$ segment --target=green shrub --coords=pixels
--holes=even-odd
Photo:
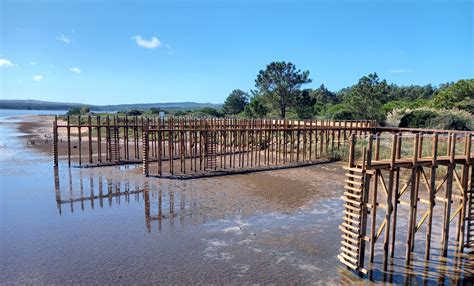
[[[426,110],[420,109],[422,110],[414,110],[403,117],[401,118],[400,122],[399,127],[422,128],[427,127],[428,122],[433,119],[437,117],[437,112],[433,110]]]
[[[329,118],[337,120],[350,120],[355,119],[353,113],[350,108],[343,104],[334,104],[336,105],[329,106],[326,111],[326,117]]]
[[[135,109],[131,109],[133,110],[126,111],[125,115],[130,116],[139,116],[143,114],[143,111],[141,110]]]
[[[454,109],[448,110],[441,110],[429,108],[421,108],[413,110],[405,110],[406,114],[401,118],[399,127],[422,128],[457,130],[474,130],[474,116],[467,111]]]
[[[474,130],[474,120],[473,116],[468,113],[464,111],[456,110],[445,111],[439,112],[438,116],[429,122],[430,128],[442,129],[455,130],[466,130],[464,131]]]

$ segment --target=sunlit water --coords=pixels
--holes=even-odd
[[[26,147],[14,125],[11,116],[26,113],[0,112],[1,236],[1,282],[28,284],[151,284],[224,284],[274,283],[279,284],[307,283],[324,285],[368,281],[360,279],[340,265],[336,258],[339,249],[340,235],[338,230],[342,209],[342,186],[327,177],[332,172],[337,174],[338,166],[318,167],[280,172],[187,181],[144,179],[139,166],[104,167],[87,169],[69,168],[61,163],[58,170],[53,169],[51,158]],[[403,283],[408,280],[432,284],[457,282],[449,277],[441,280],[432,265],[430,271],[425,277],[417,267],[413,278],[402,270],[394,270],[390,278],[396,283]],[[320,171],[325,179],[305,185],[286,179],[299,175],[305,177]],[[282,190],[275,192],[263,189],[265,180],[282,181]],[[375,271],[373,280],[379,283],[384,274]],[[394,263],[404,264],[402,257]]]

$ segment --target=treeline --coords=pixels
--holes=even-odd
[[[162,111],[169,116],[206,117],[282,118],[293,119],[309,119],[322,118],[342,120],[350,120],[367,119],[376,120],[381,125],[401,127],[448,129],[465,130],[474,130],[474,79],[463,79],[453,83],[448,83],[435,86],[430,84],[422,86],[415,85],[405,86],[390,84],[375,73],[364,76],[354,85],[337,91],[330,91],[323,85],[316,89],[304,88],[305,85],[312,82],[309,71],[300,71],[292,62],[272,62],[259,72],[255,80],[255,89],[248,92],[238,89],[233,90],[228,96],[221,108],[210,107],[192,108],[177,110],[155,107],[144,109],[130,109],[117,114],[133,116],[143,115],[148,116],[156,116]],[[74,108],[69,114],[87,114],[91,111],[86,108]]]
[[[273,62],[260,71],[255,81],[255,89],[249,92],[245,92],[239,89],[233,90],[227,98],[222,108],[220,116],[231,116],[255,118],[278,118],[301,119],[323,118],[336,119],[374,119],[382,125],[466,130],[474,130],[474,79],[460,80],[455,83],[446,83],[437,87],[432,85],[418,86],[419,85],[403,86],[390,84],[375,73],[364,76],[354,85],[335,92],[329,90],[323,85],[316,89],[307,89],[301,88],[312,81],[309,75],[309,71],[302,71],[296,68],[294,64],[283,62]]]

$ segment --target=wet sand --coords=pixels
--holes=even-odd
[[[344,174],[340,163],[223,177],[182,181],[142,177],[140,165],[114,166],[88,169],[68,168],[62,160],[57,173],[52,166],[50,143],[27,145],[28,140],[47,140],[47,131],[51,126],[46,119],[40,123],[28,122],[35,119],[28,118],[19,123],[10,123],[2,129],[15,128],[26,135],[5,143],[5,149],[20,149],[12,158],[2,158],[0,165],[2,192],[1,254],[2,284],[180,284],[310,284],[330,285],[349,284],[366,284],[369,280],[361,280],[353,273],[346,270],[336,259],[340,245],[340,233],[337,227],[341,223]],[[403,269],[403,253],[397,254],[389,275],[396,285],[409,281],[430,284],[453,283],[458,276],[450,273],[454,266],[448,265],[448,275],[441,281],[437,262],[433,263],[424,274],[419,261],[412,270]],[[373,281],[380,282],[383,277],[382,273],[374,272]],[[462,258],[472,265],[472,254]],[[380,261],[380,248],[375,259]],[[404,219],[400,217],[400,224],[403,228]]]

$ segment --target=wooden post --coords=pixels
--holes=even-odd
[[[463,186],[462,195],[462,203],[461,201],[462,207],[459,216],[458,222],[458,226],[457,239],[459,243],[458,246],[458,251],[462,252],[464,247],[465,232],[466,226],[466,220],[472,220],[474,219],[474,218],[469,217],[466,219],[466,215],[468,206],[469,178],[469,159],[470,159],[472,134],[471,133],[467,134],[466,132],[465,136],[465,140],[464,147],[465,145],[464,155],[466,159],[465,163],[463,164],[462,171],[462,188]],[[472,185],[474,182],[471,182]]]
[[[453,176],[455,165],[455,157],[456,137],[456,133],[452,133],[450,137],[449,144],[449,148],[450,146],[449,152],[450,162],[448,166],[446,186],[445,206],[444,213],[442,235],[442,256],[445,257],[447,256],[448,246],[449,233],[451,210],[452,200],[452,196]]]
[[[406,262],[405,260],[406,265],[411,265],[411,256],[414,245],[414,238],[416,223],[416,215],[417,195],[416,191],[419,183],[417,179],[418,175],[418,162],[419,154],[418,156],[419,147],[418,149],[419,141],[419,134],[415,134],[415,138],[413,152],[413,162],[411,178],[410,202],[408,236],[407,238],[406,251]]]
[[[387,194],[387,208],[385,218],[386,223],[385,228],[384,245],[383,250],[384,248],[383,261],[383,270],[385,271],[387,270],[390,238],[391,218],[393,210],[393,201],[392,203],[393,195],[395,171],[395,166],[397,150],[398,136],[399,135],[395,134],[392,139],[392,146],[390,158],[390,169]]]
[[[146,125],[142,128],[144,129],[142,133],[143,134],[142,143],[142,148],[143,152],[142,156],[143,162],[143,174],[148,177],[149,175],[149,120],[147,117],[145,124]]]
[[[78,119],[78,141],[79,161],[79,165],[83,164],[82,163],[82,147],[81,143],[82,139],[81,132],[81,117],[79,114]]]
[[[393,221],[391,233],[391,239],[392,243],[390,245],[390,257],[394,259],[395,247],[396,236],[397,218],[398,204],[399,196],[400,174],[400,168],[396,167],[395,179],[395,183],[393,195],[394,196],[393,203],[394,201],[393,208]],[[399,135],[397,141],[397,146],[396,159],[401,159],[402,136],[402,134],[401,133],[397,134]]]
[[[296,149],[297,147],[296,158],[296,162],[299,162],[300,152],[300,142],[301,124],[300,126],[301,121],[299,120],[298,119],[297,130],[297,144],[295,145],[297,145]]]
[[[370,242],[370,246],[369,263],[373,263],[374,260],[375,246],[377,232],[376,228],[377,216],[377,210],[378,186],[379,176],[381,176],[380,170],[376,169],[374,174],[373,187],[372,200],[371,207],[372,205],[371,212],[371,229]],[[375,148],[374,157],[375,161],[379,161],[380,149],[380,135],[376,133]],[[371,134],[369,138],[369,150],[373,149],[372,148],[373,135]],[[371,152],[367,155],[369,155],[373,152]]]
[[[53,163],[56,168],[58,165],[58,134],[57,115],[54,116],[53,127]]]
[[[92,163],[93,154],[92,145],[92,130],[91,121],[91,117],[92,116],[88,115],[88,147],[89,159],[89,163]]]
[[[106,116],[106,161],[110,162],[111,160],[111,155],[110,140],[111,142],[110,133],[110,120],[109,116]]]
[[[101,137],[101,120],[100,116],[98,116],[96,117],[97,127],[97,144],[98,162],[101,163],[102,163],[102,154]]]
[[[171,117],[169,118],[168,119],[168,126],[169,130],[168,135],[168,153],[169,161],[168,159],[169,167],[169,171],[172,176],[173,174],[173,163],[174,159],[173,146],[173,130],[172,132],[173,126],[173,118]]]
[[[368,200],[369,196],[370,184],[371,175],[366,171],[371,169],[372,157],[372,142],[373,138],[371,134],[369,137],[368,147],[364,148],[363,155],[362,167],[363,185],[362,197],[361,199],[362,203],[361,208],[361,220],[359,244],[360,248],[359,253],[360,253],[358,263],[359,268],[363,268],[365,257],[365,239],[367,231]],[[354,139],[357,133],[354,133]]]
[[[70,129],[70,117],[71,116],[67,115],[67,138],[68,160],[68,166],[71,166],[71,146]]]
[[[437,166],[438,144],[438,133],[433,133],[432,150],[432,163],[431,167],[429,196],[428,213],[427,229],[426,236],[425,260],[429,260],[430,255],[431,241],[432,230],[433,214],[433,209],[435,204],[436,186],[436,176]]]
[[[158,175],[161,176],[162,176],[162,137],[161,124],[161,120],[158,120],[157,129],[158,150],[157,158],[158,168]]]

